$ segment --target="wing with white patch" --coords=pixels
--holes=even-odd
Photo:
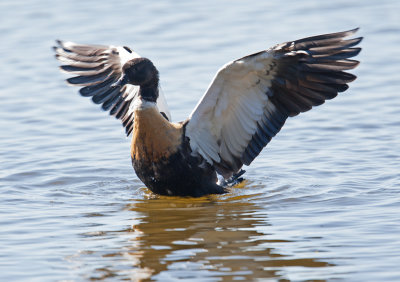
[[[247,56],[227,64],[220,69],[206,92],[190,116],[186,129],[186,135],[190,140],[190,145],[194,154],[198,154],[210,163],[214,165],[219,173],[227,177],[239,170],[243,164],[249,165],[261,151],[280,130],[287,118],[309,110],[314,106],[323,104],[325,100],[334,98],[340,92],[345,91],[348,87],[347,83],[352,81],[357,77],[344,71],[355,68],[360,62],[348,58],[356,56],[362,49],[354,48],[363,38],[343,39],[358,31],[354,29],[349,31],[315,36],[277,45],[267,50]]]
[[[133,108],[134,101],[138,96],[139,86],[136,86],[128,84],[122,87],[113,87],[111,86],[123,76],[122,67],[128,61],[135,58],[140,58],[139,54],[127,47],[117,46],[89,45],[85,45],[69,42],[57,41],[58,46],[53,47],[56,53],[56,57],[63,65],[59,66],[61,70],[67,73],[75,76],[67,79],[67,82],[72,85],[83,86],[79,91],[82,96],[87,97],[92,97],[92,101],[97,104],[101,104],[102,109],[121,120],[128,136],[132,132],[133,126],[134,113]],[[164,113],[167,118],[171,121],[171,117],[162,91],[159,91],[159,96],[157,103],[159,111]]]

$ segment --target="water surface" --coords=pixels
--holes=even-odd
[[[0,149],[0,281],[152,280],[173,281],[178,279],[202,281],[261,280],[293,280],[400,281],[400,240],[399,166],[400,162],[400,109],[399,86],[400,5],[398,1],[312,1],[164,1],[66,1],[57,3],[44,0],[31,1],[22,0],[0,2],[0,55]],[[149,192],[134,174],[130,164],[129,143],[120,124],[64,83],[65,76],[59,72],[51,48],[56,38],[84,43],[123,44],[152,59],[160,71],[162,84],[174,121],[184,120],[194,107],[219,67],[229,61],[282,42],[316,34],[350,29],[361,26],[358,34],[365,37],[359,57],[362,63],[354,72],[358,77],[348,91],[322,106],[289,120],[282,130],[247,170],[245,183],[225,195],[199,198],[158,197]]]

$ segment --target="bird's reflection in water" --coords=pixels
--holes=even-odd
[[[303,259],[291,259],[279,254],[273,245],[278,243],[282,245],[290,241],[272,239],[263,231],[268,230],[267,215],[265,209],[253,203],[257,195],[236,195],[213,196],[196,199],[191,198],[161,197],[138,200],[131,204],[127,208],[142,215],[141,223],[133,227],[135,236],[131,237],[130,248],[127,252],[137,270],[135,274],[136,279],[147,278],[164,281],[169,279],[214,278],[218,277],[223,280],[243,280],[248,281],[254,278],[279,278],[283,267],[324,267],[330,264],[309,258]]]

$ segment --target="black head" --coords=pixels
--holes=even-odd
[[[122,77],[115,83],[112,85],[115,87],[121,87],[126,84],[136,85],[140,86],[139,95],[144,99],[148,101],[156,102],[158,95],[158,84],[159,80],[158,71],[150,60],[146,58],[135,58],[125,63],[122,69],[123,73]]]
[[[130,84],[137,85],[144,87],[158,86],[158,71],[150,60],[146,58],[135,58],[125,63],[122,70],[123,70],[124,76],[126,76],[126,82]]]

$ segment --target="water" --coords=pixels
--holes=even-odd
[[[400,109],[399,86],[400,5],[398,1],[263,1],[63,1],[4,1],[0,2],[0,78],[0,164],[0,281],[154,280],[159,281],[188,280],[205,281],[258,280],[293,280],[400,281],[400,240],[400,176]],[[322,106],[288,121],[282,130],[247,170],[245,183],[228,194],[194,199],[157,197],[149,192],[132,171],[129,156],[129,143],[119,123],[77,94],[77,89],[66,87],[51,48],[56,38],[84,43],[123,44],[152,59],[160,71],[162,85],[175,121],[184,120],[202,95],[218,68],[228,61],[281,42],[321,33],[350,29],[361,26],[359,34],[365,37],[359,57],[362,63],[354,72],[358,77],[347,92]]]

